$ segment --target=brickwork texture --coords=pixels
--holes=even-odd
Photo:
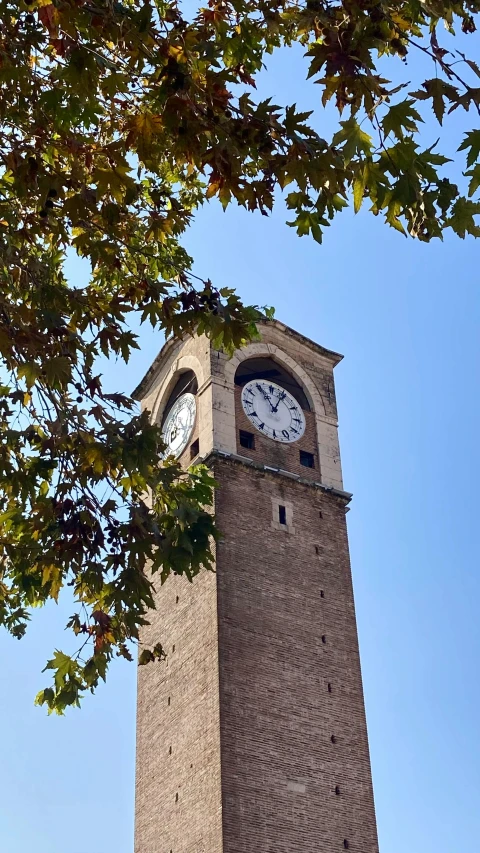
[[[334,853],[347,848],[358,853],[378,853],[370,767],[346,530],[344,502],[304,484],[223,460],[215,464],[215,474],[220,484],[216,509],[219,527],[228,533],[218,547],[217,561],[223,832],[224,853],[292,853]],[[272,527],[276,506],[287,500],[291,503],[293,534]]]

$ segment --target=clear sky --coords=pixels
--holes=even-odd
[[[225,214],[214,204],[203,210],[185,240],[201,275],[210,276],[216,285],[235,286],[247,301],[275,305],[278,318],[316,341],[346,355],[336,371],[345,488],[355,494],[348,520],[381,853],[455,853],[477,849],[480,835],[480,749],[479,726],[480,594],[477,495],[479,476],[479,287],[480,243],[447,235],[443,244],[422,245],[389,230],[367,212],[342,214],[319,246],[285,226],[285,212],[281,204],[270,219],[233,209]],[[0,634],[0,730],[2,734],[0,786],[0,849],[6,853],[129,853],[133,850],[135,666],[123,662],[113,667],[107,685],[64,718],[50,717],[33,706],[33,696],[46,682],[40,671],[54,646],[62,646],[62,628],[70,608],[52,607],[36,613],[27,637],[19,643]],[[304,83],[299,55],[291,51],[272,58],[265,82],[277,103],[308,105],[319,96],[318,87]],[[105,377],[113,390],[133,389],[161,346],[160,335],[142,330],[142,349],[127,366],[105,365]],[[452,152],[459,142],[462,117],[454,116],[446,132]],[[73,262],[70,274],[81,281],[82,268]],[[426,142],[435,141],[435,127],[426,126]]]

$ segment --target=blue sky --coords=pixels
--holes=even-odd
[[[284,226],[285,212],[281,204],[270,219],[233,209],[225,214],[214,204],[202,210],[185,240],[200,275],[209,275],[216,285],[235,286],[247,301],[275,305],[278,318],[316,341],[346,355],[336,371],[345,488],[355,493],[348,519],[381,853],[453,853],[474,848],[480,833],[480,757],[479,718],[480,598],[477,496],[479,473],[479,244],[447,235],[443,244],[424,245],[407,240],[364,211],[343,213],[319,245]],[[0,635],[0,729],[2,733],[0,788],[0,838],[5,853],[105,853],[131,853],[133,844],[135,665],[114,665],[107,685],[64,718],[49,718],[32,704],[34,695],[46,682],[40,671],[54,646],[60,646],[67,608],[52,607],[36,613],[27,637],[21,643]],[[318,87],[304,83],[298,51],[274,56],[262,85],[280,104],[294,101],[304,108],[319,96]],[[133,388],[163,343],[159,335],[146,328],[141,333],[142,348],[127,366],[105,365],[105,378],[112,389]],[[451,151],[460,143],[464,118],[455,114],[444,133]],[[425,141],[431,144],[439,133],[427,123]],[[70,274],[82,278],[82,267],[74,262]],[[331,129],[330,114],[321,120]]]

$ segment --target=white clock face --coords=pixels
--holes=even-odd
[[[177,458],[186,447],[192,432],[195,420],[196,410],[196,403],[195,396],[190,393],[185,393],[176,400],[169,412],[164,422],[162,430],[162,436],[167,446],[166,455],[173,455]]]
[[[278,442],[289,443],[296,441],[305,433],[305,417],[301,407],[294,397],[283,388],[275,383],[260,379],[248,382],[242,390],[241,400],[245,413],[253,425],[264,435]]]

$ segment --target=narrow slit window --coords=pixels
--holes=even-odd
[[[191,444],[190,449],[190,458],[193,459],[199,454],[199,439],[197,439]]]
[[[245,448],[250,449],[255,449],[255,439],[254,434],[240,429],[239,433],[239,437],[240,445]]]
[[[311,468],[315,467],[314,457],[313,453],[310,453],[306,451],[300,450],[299,454],[300,456],[300,464],[305,467]]]
[[[286,507],[280,504],[278,508],[279,512],[279,523],[283,525],[287,525],[286,512]]]

